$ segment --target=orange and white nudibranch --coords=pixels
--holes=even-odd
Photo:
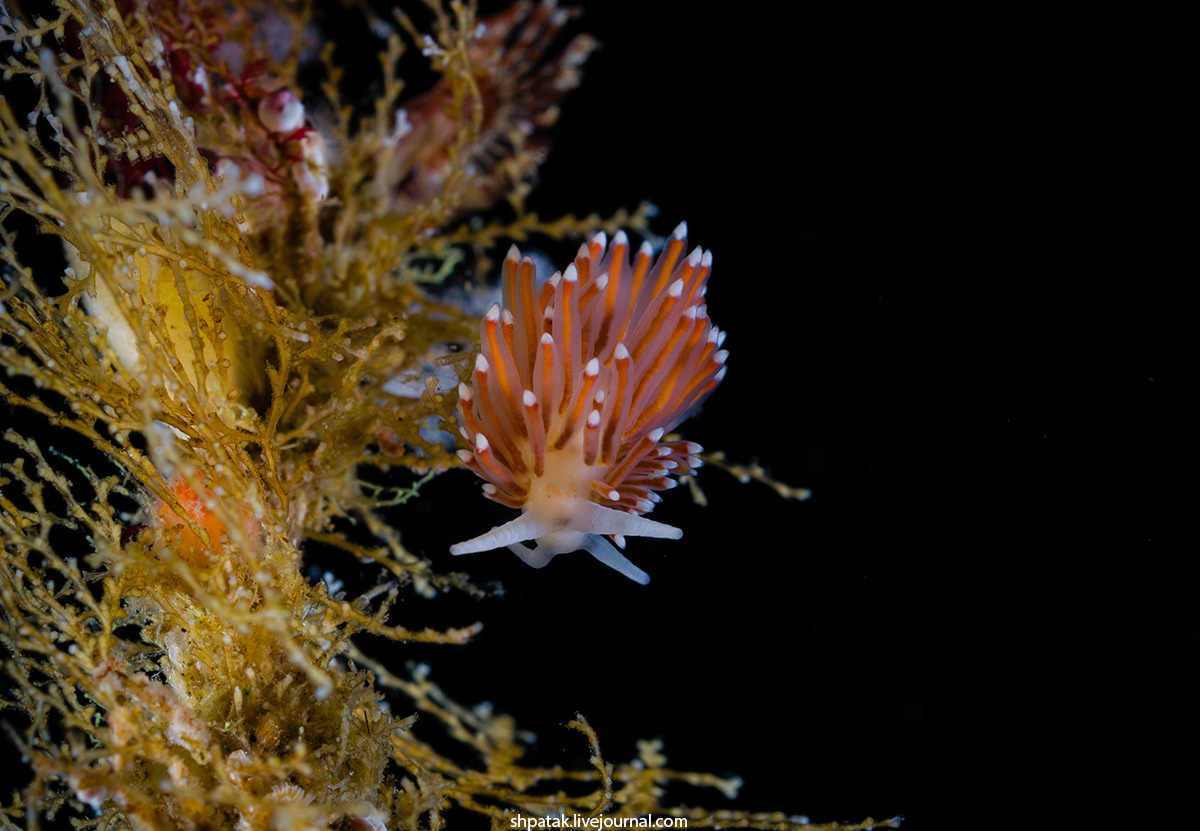
[[[470,387],[460,383],[458,409],[461,433],[473,449],[458,451],[465,464],[486,481],[482,489],[491,500],[522,510],[522,516],[449,549],[456,555],[508,547],[530,565],[540,569],[555,555],[582,549],[642,585],[650,578],[602,537],[607,534],[623,547],[625,535],[679,539],[680,529],[642,517],[660,500],[656,492],[677,486],[675,478],[698,467],[700,446],[687,441],[662,442],[663,435],[681,422],[724,377],[727,352],[721,349],[724,333],[711,324],[703,301],[712,255],[698,247],[685,257],[686,223],[679,224],[656,262],[649,244],[643,243],[630,267],[627,236],[619,231],[608,246],[603,232],[582,245],[573,263],[538,287],[534,263],[512,246],[504,263],[502,302],[494,305],[481,321],[481,346]],[[534,550],[522,542],[536,540]]]

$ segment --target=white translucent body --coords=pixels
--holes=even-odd
[[[582,440],[582,435],[560,451],[547,454],[544,475],[535,480],[528,501],[519,517],[475,538],[452,546],[450,552],[455,555],[480,552],[507,546],[525,562],[536,568],[544,567],[554,556],[584,549],[601,562],[643,585],[649,582],[649,575],[634,565],[602,536],[639,536],[678,539],[683,535],[680,529],[624,511],[605,507],[579,495],[590,493],[590,482],[603,479],[602,465],[587,466],[583,461]],[[536,547],[532,549],[522,543],[536,540]]]

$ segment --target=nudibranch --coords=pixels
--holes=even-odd
[[[521,516],[478,537],[450,547],[455,556],[506,546],[536,569],[556,555],[582,549],[641,585],[650,579],[603,537],[608,535],[623,548],[626,535],[680,539],[680,529],[644,517],[660,499],[656,492],[677,486],[674,476],[689,474],[700,464],[697,443],[662,440],[716,387],[725,374],[724,334],[709,321],[704,297],[713,257],[698,247],[686,256],[686,223],[679,224],[657,259],[644,242],[629,265],[627,235],[617,231],[610,246],[603,232],[582,245],[573,263],[539,287],[534,263],[512,246],[503,265],[502,302],[494,304],[480,323],[481,346],[470,386],[459,384],[459,429],[473,449],[458,451],[465,464],[485,481],[484,494],[493,501],[522,510]],[[536,540],[533,550],[522,543]]]

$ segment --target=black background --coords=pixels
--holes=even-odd
[[[660,208],[659,234],[686,218],[692,242],[714,250],[708,312],[728,332],[729,378],[681,432],[814,492],[801,504],[708,467],[700,477],[708,508],[673,490],[652,517],[684,528],[681,542],[631,539],[627,554],[653,578],[642,588],[578,553],[534,572],[503,551],[454,562],[481,580],[502,579],[507,595],[476,607],[488,629],[469,648],[427,651],[436,678],[461,700],[485,697],[538,733],[549,757],[582,764],[582,741],[561,727],[578,709],[593,722],[611,759],[629,758],[635,737],[662,737],[672,767],[736,773],[746,781],[738,802],[688,793],[685,801],[846,821],[903,814],[910,829],[1104,823],[1153,817],[1195,775],[1195,763],[1165,761],[1197,736],[1191,677],[1200,634],[1186,554],[1165,527],[1183,477],[1183,437],[1176,431],[1185,299],[1194,280],[1196,56],[1177,39],[1183,24],[1144,4],[1100,3],[1079,11],[994,7],[966,10],[751,4],[703,13],[690,4],[600,3],[587,8],[577,27],[602,39],[579,91],[567,102],[534,205],[544,214],[605,212],[648,199]],[[405,538],[437,563],[449,559],[445,548],[512,516],[481,498],[467,473],[442,477],[413,508],[431,521]]]
[[[728,334],[729,378],[681,432],[737,462],[757,461],[814,496],[801,504],[708,467],[699,478],[709,502],[703,509],[678,488],[652,515],[685,530],[681,542],[630,539],[628,555],[653,578],[642,588],[578,553],[535,572],[504,551],[451,560],[447,548],[512,516],[483,498],[469,473],[447,473],[394,516],[412,550],[505,590],[491,599],[404,599],[392,621],[416,627],[485,621],[485,632],[468,647],[361,646],[391,663],[424,660],[450,695],[465,704],[488,700],[540,735],[535,761],[586,766],[585,742],[562,726],[579,711],[592,722],[611,761],[631,758],[636,738],[662,738],[672,767],[743,776],[740,799],[680,790],[678,800],[721,808],[782,811],[828,822],[903,814],[910,829],[1039,826],[1065,814],[1086,825],[1156,818],[1169,798],[1194,785],[1194,762],[1165,763],[1197,737],[1193,681],[1200,625],[1192,598],[1192,558],[1167,527],[1186,475],[1180,392],[1187,295],[1193,293],[1197,131],[1192,123],[1200,77],[1182,22],[1145,3],[1096,3],[1082,12],[963,4],[962,10],[746,4],[703,13],[693,5],[596,1],[573,27],[601,38],[580,90],[567,101],[532,205],[546,217],[657,204],[660,235],[687,219],[692,242],[714,250],[708,313]],[[543,246],[564,265],[574,246]],[[378,44],[368,38],[354,50],[369,62]],[[355,25],[351,17],[328,17],[330,31]]]

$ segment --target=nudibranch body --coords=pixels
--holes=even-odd
[[[539,287],[533,262],[513,247],[505,260],[501,303],[494,304],[481,323],[481,346],[470,387],[460,383],[458,409],[461,433],[474,449],[458,451],[465,464],[486,481],[482,490],[492,500],[524,511],[520,517],[450,549],[456,555],[508,546],[529,565],[541,568],[555,555],[582,549],[642,585],[650,578],[602,537],[610,536],[622,546],[625,535],[679,539],[680,529],[642,517],[660,500],[656,492],[676,486],[675,476],[687,474],[699,465],[698,444],[661,441],[723,379],[727,354],[721,347],[725,335],[710,322],[703,299],[713,258],[698,247],[685,257],[686,224],[679,225],[656,261],[648,244],[643,243],[630,266],[626,234],[618,232],[609,246],[603,232],[582,245],[573,263]],[[536,539],[534,550],[522,542]]]

